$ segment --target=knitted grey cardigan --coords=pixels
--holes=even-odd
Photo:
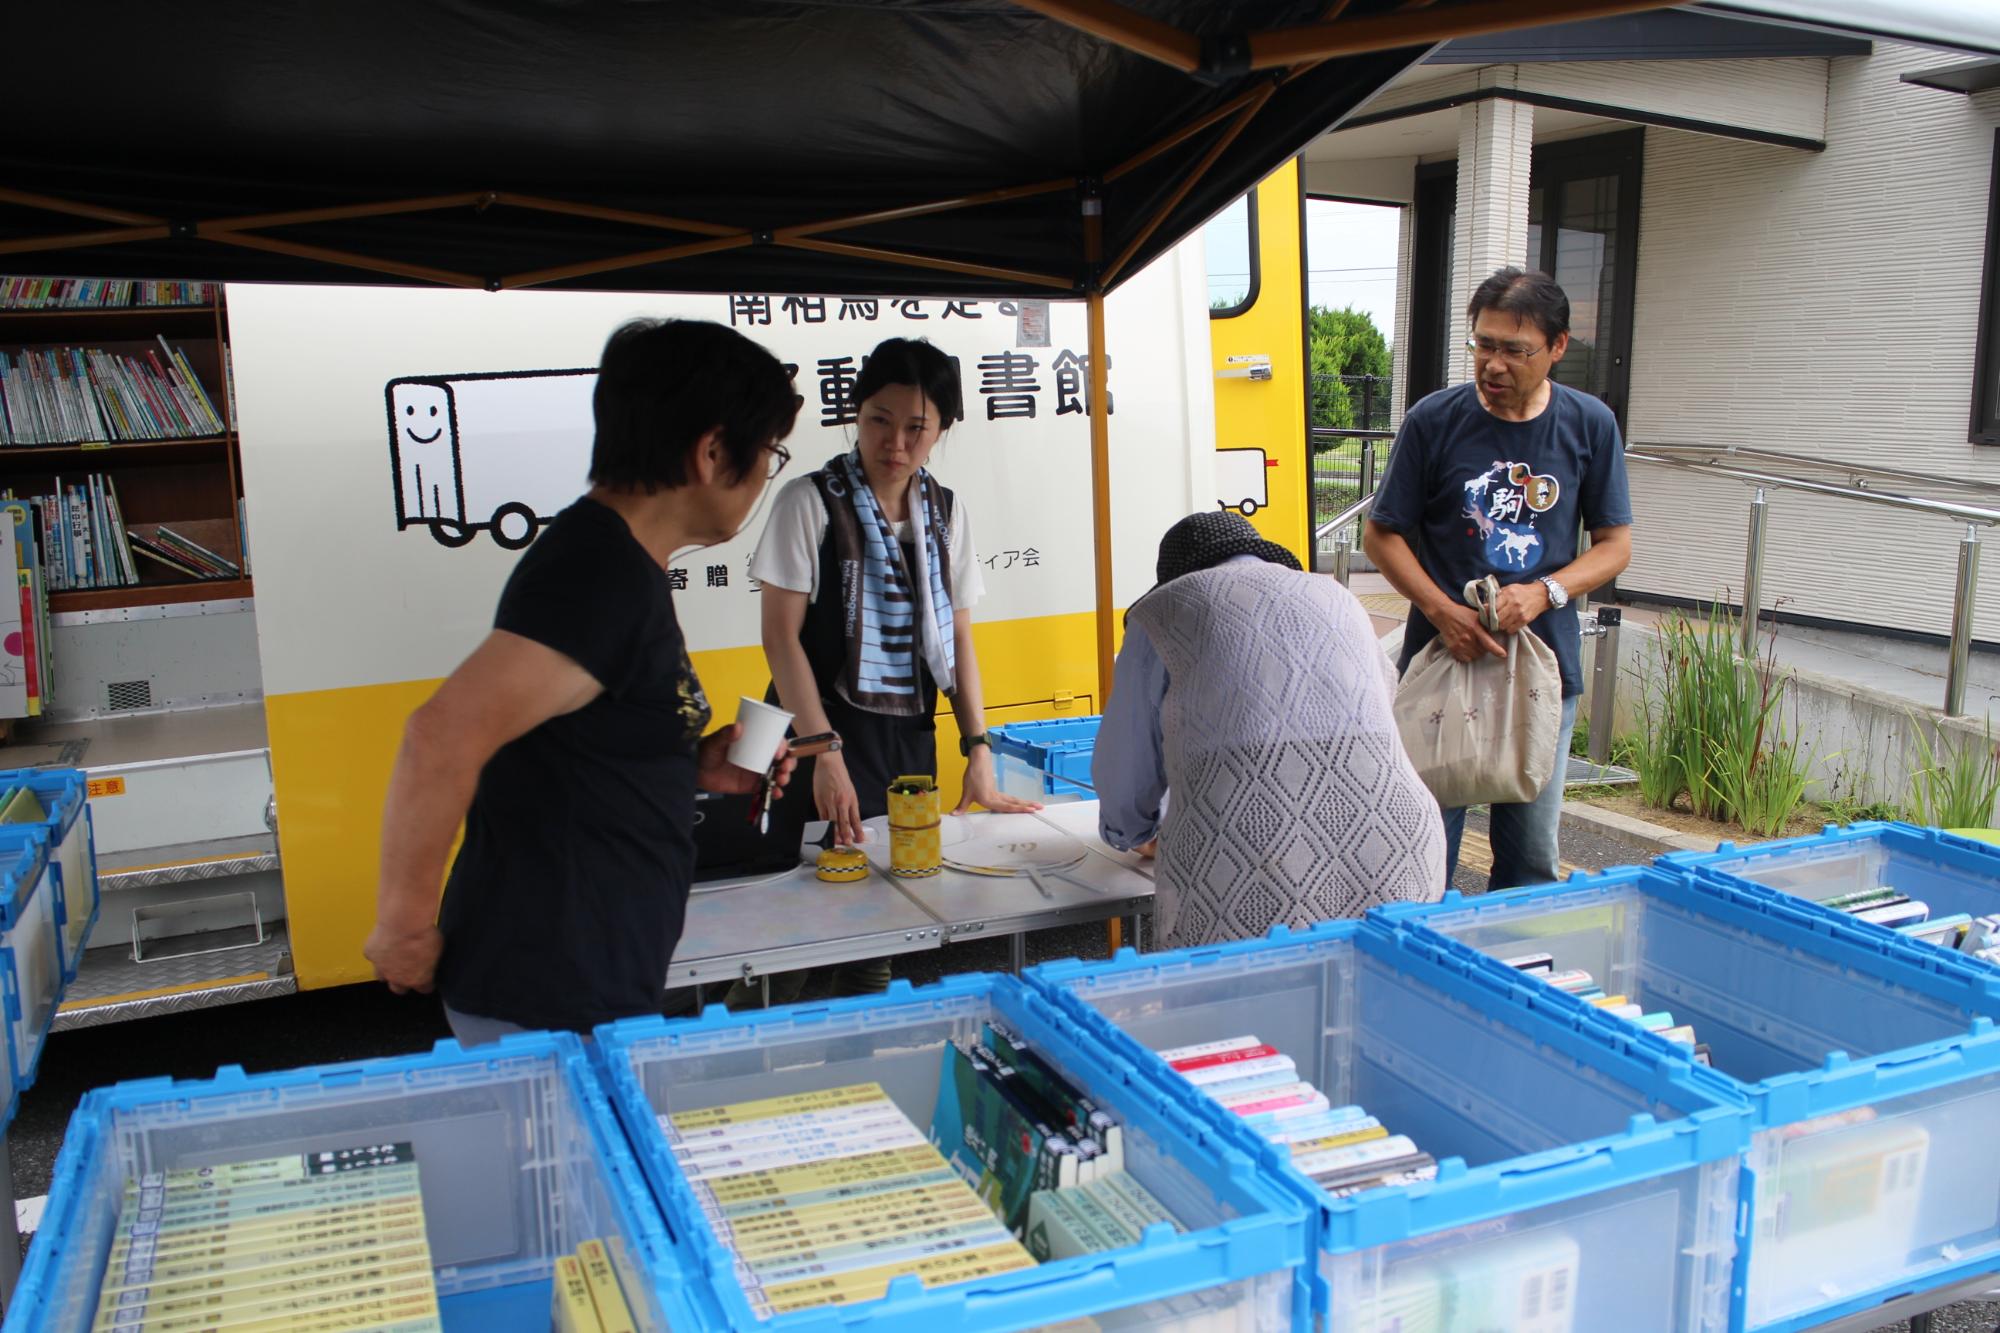
[[[1439,899],[1445,886],[1445,838],[1439,809],[1402,749],[1392,712],[1396,676],[1361,605],[1334,580],[1265,563],[1235,562],[1172,580],[1149,593],[1130,611],[1164,661],[1169,681],[1161,723],[1170,796],[1159,844],[1155,927],[1163,947],[1188,947],[1260,936],[1276,923],[1298,926],[1358,915],[1377,902]]]

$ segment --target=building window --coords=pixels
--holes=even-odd
[[[1970,439],[1975,444],[2000,445],[2000,289],[2000,232],[2000,130],[1996,130],[1994,163],[1990,183],[1981,298],[1975,357],[1975,372]]]
[[[1209,221],[1203,229],[1207,265],[1210,318],[1229,318],[1244,313],[1256,300],[1260,284],[1256,199],[1254,188]]]

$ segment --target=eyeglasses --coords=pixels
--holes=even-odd
[[[771,459],[767,473],[767,481],[774,479],[781,473],[791,460],[791,455],[788,449],[781,445],[773,444],[767,447],[771,455]]]
[[[1533,348],[1517,342],[1502,343],[1482,336],[1467,337],[1464,346],[1478,356],[1485,359],[1502,358],[1511,362],[1524,362],[1546,349],[1547,343]]]

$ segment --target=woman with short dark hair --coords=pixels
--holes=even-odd
[[[900,774],[939,775],[934,715],[939,692],[951,702],[966,760],[961,811],[976,803],[1001,812],[1038,808],[1000,793],[986,730],[970,610],[984,591],[966,505],[925,467],[946,431],[964,415],[959,375],[950,357],[927,341],[891,338],[874,348],[850,393],[857,412],[855,448],[779,491],[750,570],[762,586],[762,638],[779,704],[794,715],[798,735],[838,731],[844,748],[804,762],[793,796],[773,818],[771,836],[796,845],[803,823],[817,813],[838,843],[859,844],[862,820],[885,814],[887,786]],[[857,993],[886,987],[886,963],[848,967],[835,982],[836,989]]]
[[[750,793],[764,778],[726,763],[736,726],[704,736],[711,714],[678,623],[666,569],[675,551],[727,541],[742,528],[788,455],[782,445],[801,404],[781,363],[751,340],[712,322],[641,320],[620,327],[606,345],[595,390],[591,490],[556,517],[520,559],[502,592],[491,633],[407,722],[384,810],[377,922],[363,952],[392,990],[442,990],[447,1018],[461,1043],[484,1042],[523,1028],[589,1031],[601,1022],[661,1011],[668,963],[680,935],[692,877],[695,790]],[[465,836],[439,905],[438,887],[461,820]]]

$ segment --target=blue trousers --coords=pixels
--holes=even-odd
[[[1547,784],[1532,802],[1491,805],[1489,837],[1493,855],[1488,891],[1555,882],[1558,878],[1558,838],[1565,772],[1575,723],[1577,696],[1563,699],[1555,766]],[[1463,806],[1442,811],[1447,840],[1447,888],[1456,869],[1466,812]]]

